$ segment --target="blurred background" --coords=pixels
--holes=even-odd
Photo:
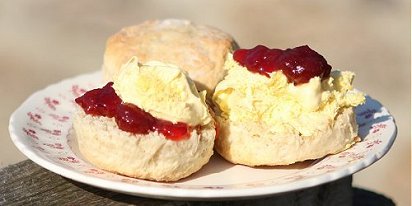
[[[410,205],[411,163],[411,120],[411,95],[411,41],[410,2],[406,0],[353,0],[339,1],[315,0],[311,1],[297,0],[289,1],[271,0],[252,1],[240,0],[204,0],[192,1],[188,0],[118,1],[106,1],[90,0],[81,2],[65,0],[60,1],[44,0],[31,1],[13,0],[2,0],[0,4],[0,94],[1,98],[0,141],[0,168],[26,159],[14,146],[10,140],[7,127],[10,114],[32,93],[60,80],[100,69],[106,40],[110,36],[122,27],[139,23],[147,19],[180,18],[188,19],[197,23],[211,25],[229,33],[237,40],[241,47],[250,48],[258,44],[263,44],[269,47],[286,48],[307,44],[323,55],[334,68],[353,71],[357,74],[355,84],[357,88],[383,103],[391,112],[396,119],[399,131],[395,144],[385,157],[373,165],[354,175],[354,185],[366,189],[383,194],[393,200],[399,205]]]

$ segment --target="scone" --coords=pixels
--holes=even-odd
[[[354,73],[345,71],[331,71],[331,67],[321,55],[306,46],[283,50],[279,49],[272,49],[259,45],[252,49],[244,49],[236,50],[233,55],[229,55],[225,63],[228,74],[216,87],[213,98],[218,116],[217,119],[220,126],[220,134],[215,144],[215,150],[230,162],[251,166],[268,165],[286,165],[301,161],[320,158],[326,155],[337,153],[349,148],[360,139],[357,135],[358,129],[354,112],[354,107],[364,102],[365,98],[363,94],[353,89],[352,84]]]
[[[89,91],[75,100],[78,105],[74,118],[73,125],[81,154],[91,163],[102,169],[132,177],[158,181],[175,181],[188,176],[197,171],[208,162],[213,152],[213,147],[216,133],[214,120],[205,101],[205,92],[198,92],[196,87],[186,73],[177,67],[159,62],[150,62],[143,64],[138,63],[134,56],[128,63],[124,65],[122,71],[114,83],[109,83],[102,88]]]
[[[140,62],[144,63],[150,61],[158,61],[175,65],[188,72],[189,76],[194,80],[198,89],[210,92],[214,89],[216,85],[225,75],[223,67],[227,53],[231,52],[237,47],[235,42],[231,36],[215,28],[208,26],[196,24],[186,20],[167,19],[165,20],[157,20],[147,21],[137,25],[124,28],[120,31],[109,38],[107,42],[104,57],[103,71],[106,80],[113,81],[119,73],[122,64],[133,56],[137,56]]]

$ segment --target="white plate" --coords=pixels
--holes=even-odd
[[[347,176],[367,167],[385,155],[395,140],[397,129],[393,118],[386,109],[378,102],[368,97],[365,105],[356,108],[357,118],[359,124],[362,141],[344,152],[315,161],[309,161],[288,166],[252,168],[228,163],[215,154],[209,163],[197,173],[185,179],[174,183],[154,182],[130,178],[101,170],[86,162],[78,152],[75,140],[71,135],[71,118],[74,108],[74,98],[91,89],[103,86],[100,72],[95,72],[63,81],[33,94],[13,113],[10,119],[9,129],[12,140],[19,150],[34,162],[51,171],[73,180],[109,190],[140,196],[170,199],[225,199],[261,196],[296,190],[311,187]]]

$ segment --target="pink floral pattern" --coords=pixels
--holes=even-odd
[[[63,123],[68,121],[70,118],[70,117],[63,115],[53,114],[49,114],[49,116],[53,118],[55,120],[59,122],[63,122]]]
[[[87,90],[88,89],[80,88],[81,87],[77,84],[74,84],[73,86],[72,84],[71,91],[74,97],[78,97],[85,93]]]
[[[91,168],[89,169],[84,171],[84,172],[89,174],[98,175],[104,174],[106,173],[101,170],[93,168]]]
[[[64,149],[63,145],[60,143],[55,143],[53,144],[47,143],[42,144],[50,148],[59,149],[61,150]]]
[[[248,188],[271,187],[273,191],[283,192],[276,190],[277,186],[284,189],[287,184],[293,189],[298,189],[308,183],[322,177],[317,184],[321,184],[333,179],[332,177],[349,175],[365,167],[381,158],[389,149],[395,139],[396,127],[392,117],[385,108],[376,101],[368,97],[366,104],[356,108],[357,118],[359,126],[359,133],[362,140],[351,148],[338,154],[331,155],[307,165],[302,168],[292,165],[285,169],[279,168],[272,168],[268,176],[267,169],[260,170],[246,167],[229,165],[227,170],[205,175],[198,175],[193,179],[188,179],[173,183],[164,183],[141,180],[122,176],[99,169],[82,159],[76,148],[77,146],[71,132],[71,117],[74,110],[73,100],[87,91],[103,84],[100,78],[100,72],[82,76],[59,83],[44,90],[28,100],[20,107],[12,117],[11,134],[13,140],[21,151],[36,162],[48,162],[41,165],[47,168],[51,165],[61,168],[55,172],[81,182],[87,183],[87,177],[91,177],[110,181],[112,185],[95,185],[121,191],[121,184],[132,185],[138,187],[161,188],[173,190],[178,189],[191,189],[212,191],[217,190],[216,194],[225,189]],[[253,177],[251,181],[245,180],[234,183],[224,183],[243,171],[251,175],[246,178]],[[76,175],[66,173],[64,168],[75,171]],[[264,179],[259,179],[260,175],[266,175]],[[216,183],[216,179],[222,180]],[[119,185],[115,189],[113,185]]]
[[[80,161],[74,157],[69,156],[67,157],[59,157],[58,159],[64,162],[71,163],[79,163]]]
[[[44,99],[45,103],[50,109],[55,110],[56,110],[56,106],[60,104],[60,102],[58,101],[59,100],[53,99],[50,97],[45,97]]]
[[[41,115],[36,113],[28,112],[27,114],[30,120],[33,121],[33,122],[41,125]]]
[[[385,129],[387,125],[383,123],[377,123],[379,124],[375,124],[371,126],[371,129],[372,133],[376,133],[380,131],[381,129]]]
[[[40,140],[39,139],[36,134],[36,131],[32,129],[28,129],[23,127],[22,129],[26,134],[27,136],[32,138],[36,140]]]

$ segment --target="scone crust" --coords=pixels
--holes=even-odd
[[[159,181],[175,181],[188,176],[197,171],[208,162],[213,153],[213,148],[215,136],[215,130],[213,122],[207,125],[198,130],[193,130],[189,139],[180,141],[167,140],[164,136],[156,132],[152,132],[146,135],[136,135],[120,130],[113,119],[114,118],[101,117],[86,115],[82,109],[78,107],[74,117],[73,125],[79,148],[79,150],[86,160],[98,167],[105,170],[131,177]]]
[[[120,31],[109,38],[107,42],[104,57],[103,71],[105,79],[111,81],[115,79],[118,74],[122,64],[126,63],[132,56],[137,56],[140,62],[144,63],[153,60],[176,65],[188,72],[190,77],[195,81],[198,89],[203,90],[212,91],[218,82],[224,77],[225,73],[223,67],[227,53],[234,50],[237,46],[235,42],[231,36],[213,27],[202,25],[198,25],[186,20],[167,19],[165,20],[150,20],[137,25],[124,28]]]
[[[215,145],[216,151],[227,160],[236,164],[241,164],[249,166],[255,166],[266,165],[270,166],[281,165],[287,165],[302,161],[321,158],[329,154],[335,154],[347,149],[361,139],[357,136],[358,129],[353,108],[345,108],[336,118],[333,126],[324,131],[320,131],[312,136],[286,135],[271,133],[269,126],[265,126],[258,124],[246,124],[231,122],[221,117],[217,117],[220,127],[220,132]]]

